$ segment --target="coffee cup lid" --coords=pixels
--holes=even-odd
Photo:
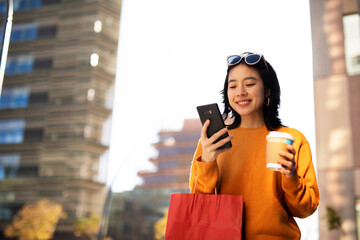
[[[294,137],[291,134],[282,132],[274,131],[272,131],[267,135],[266,140],[268,140],[268,138],[282,138],[289,139],[293,141],[294,141]]]

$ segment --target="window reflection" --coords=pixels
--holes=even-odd
[[[348,15],[343,17],[344,31],[345,49],[346,67],[348,75],[355,75],[360,74],[360,18],[359,14],[351,14],[353,15]]]
[[[1,94],[0,103],[0,109],[13,108],[23,108],[28,106],[29,98],[29,90],[27,87],[21,86],[19,87],[8,88],[4,87]]]
[[[38,24],[32,23],[28,24],[20,24],[14,25],[12,29],[10,41],[13,42],[30,41],[36,39],[38,36]]]
[[[2,179],[9,178],[14,178],[17,176],[17,172],[20,164],[20,155],[18,154],[0,154],[0,182]]]
[[[50,4],[58,3],[59,0],[54,1],[44,0],[14,0],[14,11],[22,11],[24,10],[38,8],[42,6],[43,5],[47,5],[48,3],[46,2],[50,2]],[[4,13],[6,12],[6,8],[7,6],[5,1],[0,1],[0,13]],[[52,3],[53,2],[55,3]]]
[[[20,55],[18,56],[8,56],[7,62],[5,70],[5,75],[9,75],[18,74],[28,73],[32,71],[33,69],[34,61],[34,57],[30,55]]]
[[[5,144],[22,143],[24,140],[24,132],[25,126],[26,124],[24,119],[11,119],[9,120],[1,120],[0,123],[0,144]]]

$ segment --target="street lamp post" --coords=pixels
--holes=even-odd
[[[13,16],[13,0],[7,0],[7,10],[5,16],[6,22],[4,30],[2,36],[1,60],[0,63],[0,97],[1,95],[2,89],[4,76],[9,46],[11,33]]]

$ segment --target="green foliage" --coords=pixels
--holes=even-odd
[[[326,206],[326,217],[328,225],[328,229],[329,231],[333,230],[337,230],[341,229],[341,222],[342,224],[341,218],[337,211],[332,207],[328,206]]]

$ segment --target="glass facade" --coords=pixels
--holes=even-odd
[[[43,198],[51,199],[61,203],[68,217],[58,223],[54,239],[74,240],[78,238],[72,231],[74,223],[77,218],[101,214],[104,203],[109,160],[109,151],[116,63],[118,42],[121,6],[121,0],[94,0],[90,4],[86,1],[34,0],[14,0],[14,16],[8,57],[5,72],[3,92],[0,97],[0,188],[0,239],[5,239],[4,227],[24,204]],[[99,61],[95,67],[91,66],[89,60],[91,53],[98,53]],[[94,20],[102,21],[101,31],[94,32]],[[0,0],[0,14],[7,11],[6,1]]]
[[[20,158],[21,158],[20,154],[0,154],[0,181],[1,181],[6,178],[13,178],[17,177],[18,170],[20,163]]]
[[[27,107],[29,102],[29,88],[28,88],[24,86],[20,86],[18,87],[14,87],[10,88],[4,87],[1,94],[0,101],[0,109],[23,108]]]
[[[355,75],[360,74],[360,18],[359,14],[354,14],[350,15],[343,16],[344,34],[345,48],[345,52],[346,68],[348,75]]]
[[[9,209],[9,207],[0,205],[0,219],[6,220],[10,220],[12,216],[12,212],[10,207]]]
[[[30,24],[18,24],[13,26],[10,40],[11,42],[15,42],[30,41],[35,40],[38,36],[38,28],[39,30],[38,24],[32,23],[28,23]]]
[[[6,120],[1,120],[0,123],[0,144],[11,144],[22,143],[24,140],[24,132],[26,123],[24,119],[10,119]]]
[[[20,11],[24,10],[37,8],[41,6],[42,4],[42,0],[14,0],[14,11]],[[7,5],[5,1],[1,1],[0,4],[0,13],[5,13],[7,9]]]
[[[13,214],[15,213],[20,209],[22,205],[20,204],[1,204],[0,202],[0,220],[9,220],[11,219]]]
[[[33,71],[34,63],[34,57],[30,55],[20,55],[18,56],[9,56],[7,60],[5,71],[5,75],[11,75],[28,73]]]

